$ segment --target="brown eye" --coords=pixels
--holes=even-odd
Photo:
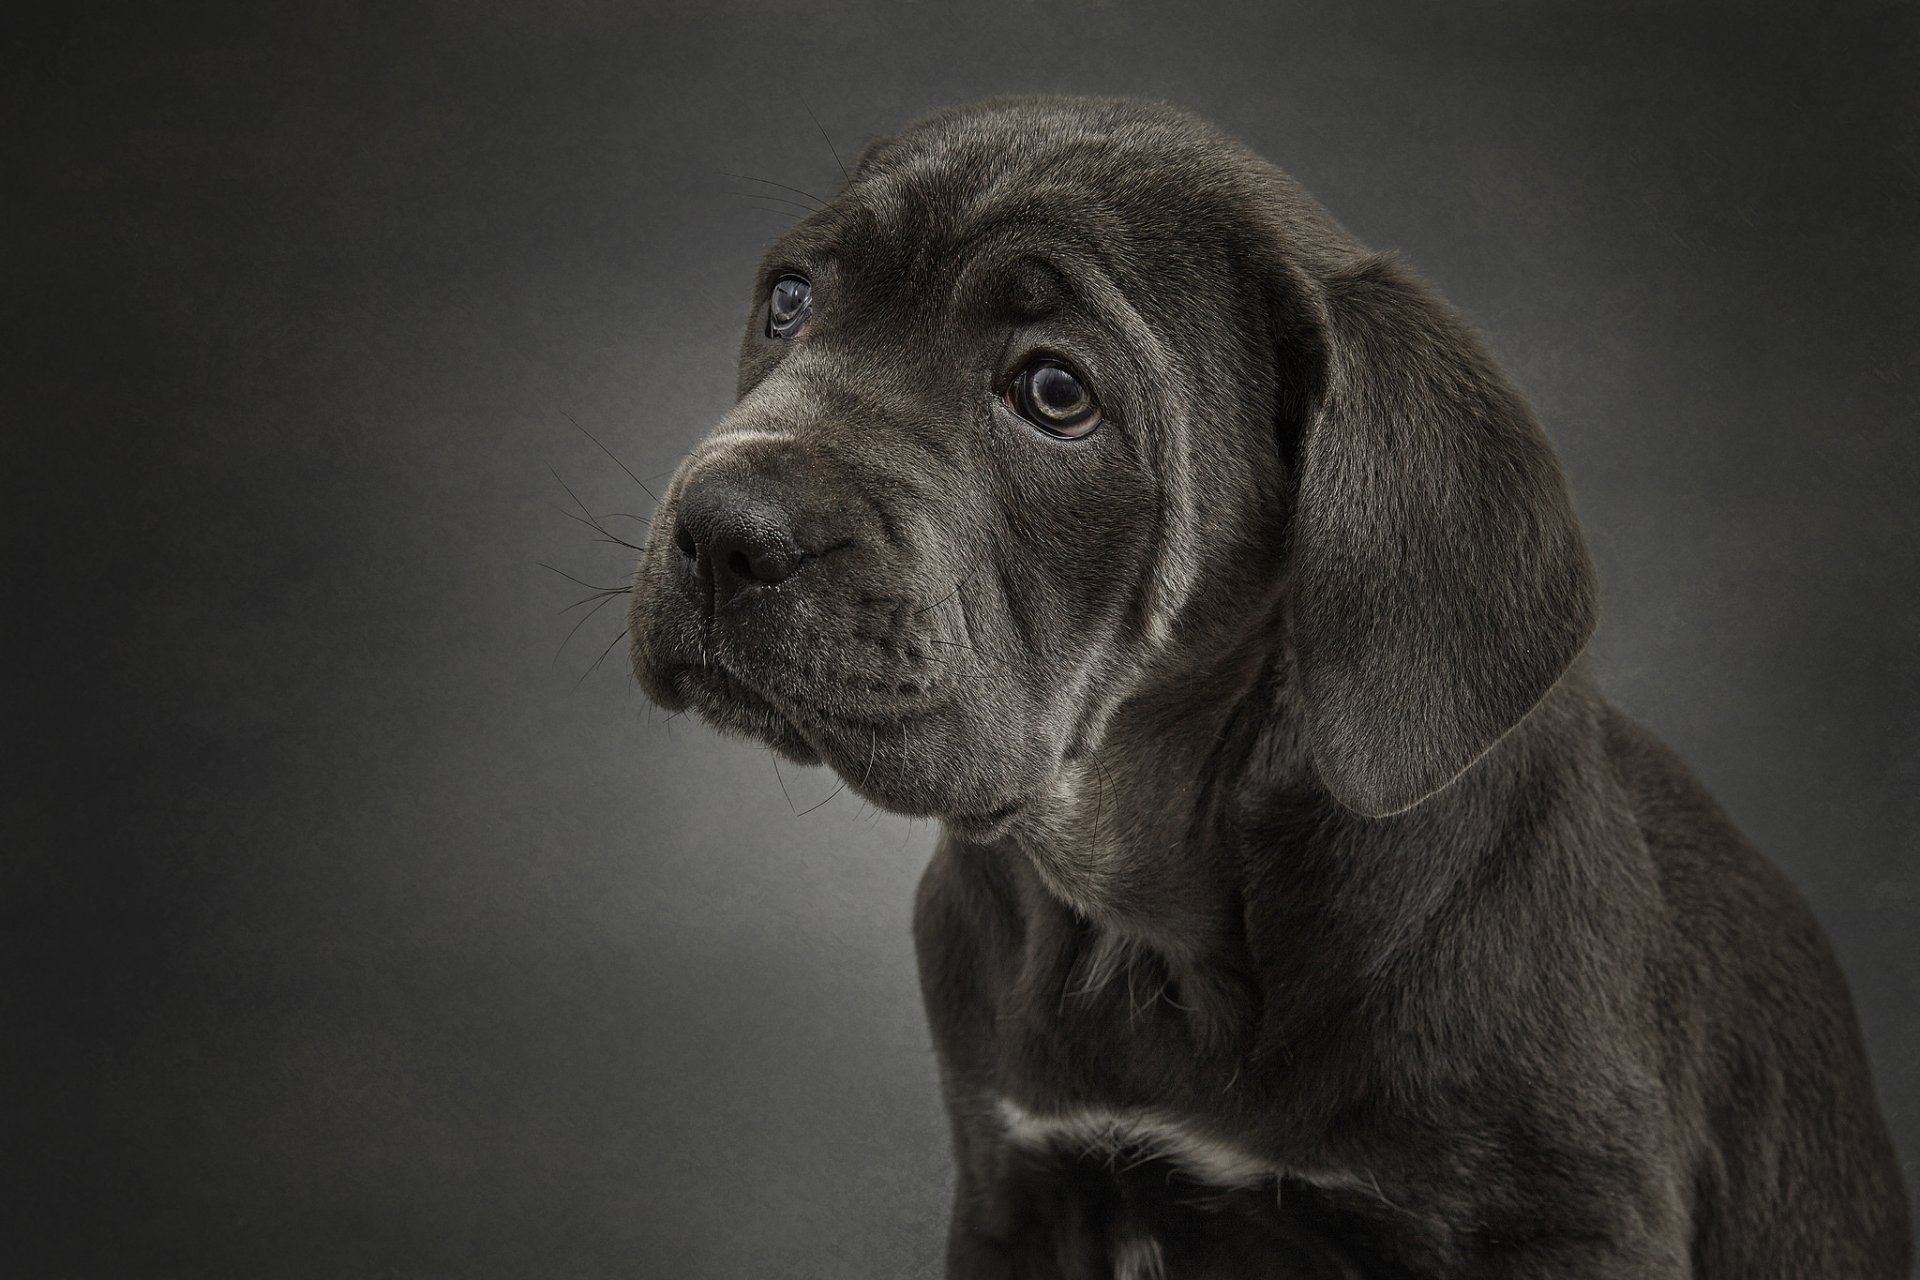
[[[1090,391],[1069,368],[1057,359],[1042,357],[1031,362],[1015,379],[1007,393],[1008,404],[1025,419],[1051,434],[1064,438],[1080,438],[1092,432],[1100,421],[1100,410]]]

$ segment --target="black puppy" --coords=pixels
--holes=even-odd
[[[917,904],[916,939],[959,1161],[951,1276],[1899,1277],[1910,1261],[1905,1200],[1842,976],[1807,909],[1669,752],[1593,692],[1577,660],[1594,624],[1594,575],[1557,465],[1537,421],[1461,319],[1400,266],[1365,250],[1280,172],[1187,114],[1126,100],[1013,99],[935,115],[866,150],[843,193],[773,246],[755,283],[735,408],[674,477],[636,576],[633,666],[652,698],[836,771],[873,803],[945,824]]]

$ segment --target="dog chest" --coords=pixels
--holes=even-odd
[[[1196,1181],[1225,1189],[1255,1186],[1278,1173],[1270,1163],[1230,1143],[1214,1138],[1171,1118],[1142,1110],[1125,1111],[1096,1108],[1081,1108],[1043,1114],[1002,1095],[994,1108],[1006,1138],[1015,1145],[1034,1152],[1054,1151],[1093,1155],[1117,1164],[1157,1157],[1166,1159]]]

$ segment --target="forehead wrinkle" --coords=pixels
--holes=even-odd
[[[1086,299],[1131,357],[1140,385],[1136,405],[1157,411],[1158,421],[1137,423],[1136,436],[1150,462],[1160,496],[1155,541],[1160,550],[1151,572],[1141,582],[1140,602],[1150,640],[1157,645],[1171,640],[1174,622],[1198,582],[1202,560],[1199,550],[1199,498],[1194,471],[1194,422],[1184,411],[1179,389],[1190,385],[1192,367],[1179,348],[1137,308],[1125,289],[1101,274],[1087,279]]]
[[[864,262],[882,273],[887,292],[919,299],[909,324],[933,324],[940,303],[951,307],[1023,256],[1036,258],[1051,266],[1072,296],[1081,280],[1098,273],[1114,284],[1135,273],[1122,272],[1133,236],[1122,206],[1142,198],[1136,167],[1143,139],[1101,136],[1070,127],[1040,141],[1027,134],[1007,135],[978,121],[961,136],[907,154],[885,169],[865,177],[846,193],[846,216],[833,231],[834,256]],[[1086,166],[1088,155],[1096,155],[1102,163]]]
[[[1060,184],[1010,193],[993,202],[977,204],[953,252],[961,264],[953,280],[953,294],[963,297],[997,275],[1002,282],[994,300],[1009,309],[1022,263],[1045,275],[1042,293],[1061,295],[1030,315],[1031,319],[1058,309],[1058,302],[1076,300],[1084,294],[1080,281],[1098,278],[1117,289],[1114,252],[1124,252],[1124,232],[1119,220],[1085,188]]]
[[[964,260],[952,283],[954,297],[984,299],[1001,312],[1015,312],[1030,320],[1059,312],[1063,305],[1084,301],[1087,291],[1085,283],[1097,278],[1110,287],[1105,268],[1093,246],[1076,236],[1065,236],[1036,244],[1018,233],[1030,229],[1003,227],[977,237],[963,252]],[[1022,306],[1020,286],[1031,281],[1040,287],[1027,290],[1027,295],[1039,294],[1038,306]]]
[[[892,197],[893,212],[904,213],[907,205],[920,204],[923,214],[937,208],[948,215],[956,228],[973,219],[979,206],[993,198],[1022,167],[1017,150],[987,139],[973,138],[912,154],[899,166],[876,178],[884,195]],[[954,181],[956,175],[966,175],[974,180],[964,186]]]
[[[1072,296],[1075,280],[1094,273],[1111,274],[1102,238],[1088,230],[1107,221],[1091,211],[1062,210],[1030,194],[997,202],[983,210],[976,204],[965,217],[936,191],[894,189],[878,192],[873,202],[856,205],[830,235],[815,243],[821,254],[858,267],[890,292],[922,299],[915,313],[925,315],[936,298],[943,306],[954,306],[994,274],[1009,278],[1020,262],[1032,260],[1051,273],[1053,285]]]
[[[860,185],[861,192],[876,213],[897,229],[923,233],[935,229],[960,238],[968,227],[990,223],[998,206],[1034,205],[1040,195],[1086,207],[1103,207],[1111,188],[1123,186],[1128,165],[1110,174],[1103,165],[1090,175],[1084,163],[1091,149],[1109,160],[1124,159],[1098,138],[1073,129],[1040,141],[1020,131],[1003,137],[1001,131],[975,130],[941,145],[918,150]],[[1017,191],[1006,190],[1015,181],[1025,181]]]

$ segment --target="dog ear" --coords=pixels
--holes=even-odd
[[[1387,258],[1369,257],[1326,281],[1325,377],[1318,406],[1297,446],[1297,495],[1292,532],[1293,627],[1308,743],[1320,778],[1336,799],[1357,813],[1380,817],[1405,810],[1451,782],[1517,724],[1546,693],[1583,648],[1596,622],[1596,579],[1560,468],[1540,425],[1461,316]]]

